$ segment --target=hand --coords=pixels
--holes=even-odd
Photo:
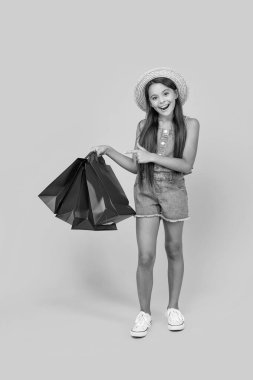
[[[102,156],[100,155],[106,154],[107,150],[111,147],[107,145],[99,145],[97,146],[91,147],[91,151],[96,151],[98,156]]]
[[[123,152],[126,154],[136,154],[136,158],[138,163],[145,163],[152,162],[153,153],[150,152],[146,150],[146,149],[139,145],[138,141],[137,143],[137,146],[139,149],[127,151],[128,152]]]

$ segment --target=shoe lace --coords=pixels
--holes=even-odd
[[[142,325],[144,323],[149,323],[146,316],[144,312],[140,312],[137,317],[135,321],[135,325],[138,326]]]
[[[170,308],[169,310],[168,308],[167,314],[168,312],[168,317],[179,323],[180,323],[185,320],[184,319],[184,318],[180,311],[176,309]]]

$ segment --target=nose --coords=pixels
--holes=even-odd
[[[166,100],[162,99],[164,98],[163,97],[159,98],[159,105],[162,106],[166,104]]]

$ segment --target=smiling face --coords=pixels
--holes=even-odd
[[[148,90],[150,104],[157,112],[161,118],[169,118],[173,115],[173,111],[175,107],[175,103],[178,96],[178,91],[170,88],[166,86],[161,83],[155,83],[151,84]]]

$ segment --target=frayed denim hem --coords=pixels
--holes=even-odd
[[[171,222],[175,222],[189,220],[190,218],[190,216],[185,218],[180,219],[176,219],[174,220],[165,218],[162,214],[154,214],[150,215],[134,215],[134,217],[152,217],[156,216],[161,218],[167,221]]]

